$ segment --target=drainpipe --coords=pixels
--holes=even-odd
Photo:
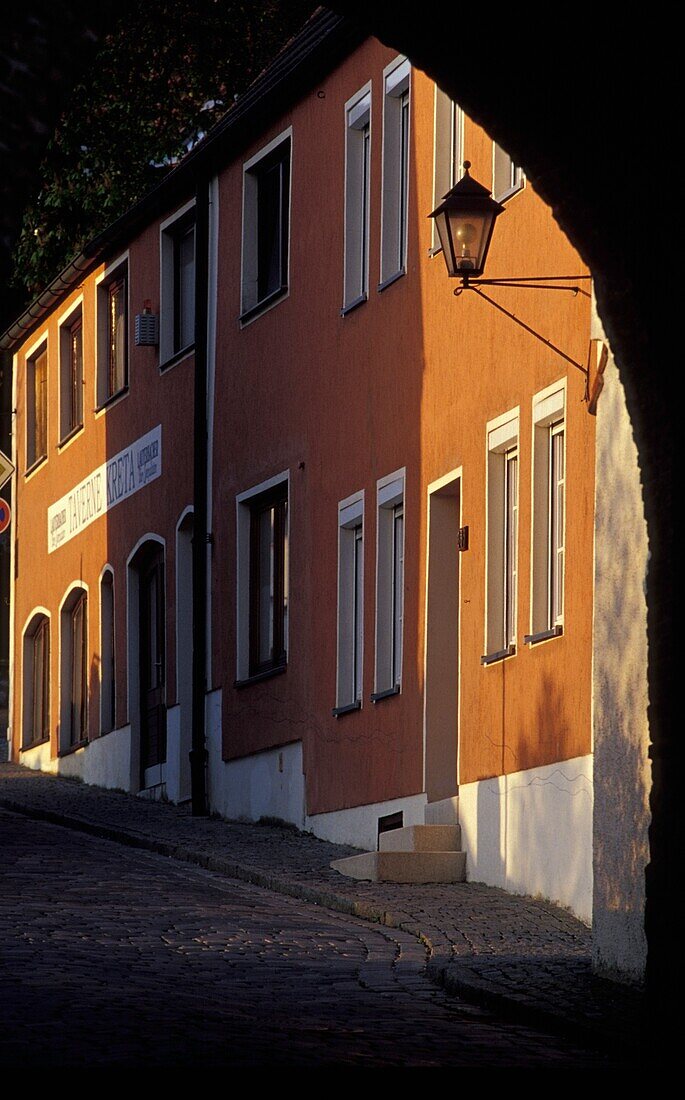
[[[207,488],[207,366],[209,181],[201,177],[196,181],[195,236],[195,356],[194,379],[194,502],[192,556],[193,611],[192,696],[192,746],[190,754],[192,813],[195,817],[208,815],[207,792],[207,752],[205,736],[207,581],[207,545],[211,540],[208,527]]]

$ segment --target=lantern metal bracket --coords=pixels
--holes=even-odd
[[[462,286],[454,291],[455,297],[460,294],[461,290],[479,286],[505,286],[523,289],[556,290],[572,292],[576,297],[579,293],[589,298],[590,294],[577,285],[578,282],[591,280],[592,276],[588,275],[568,276],[552,276],[518,277],[490,279],[481,278],[470,280],[467,273],[461,273]]]
[[[496,308],[553,351],[584,374],[586,382],[586,391],[585,400],[588,400],[589,370],[567,354],[553,343],[500,304],[479,289],[479,285],[499,285],[500,280],[481,280],[470,282],[465,277],[463,285],[454,290],[454,295],[459,296],[465,290],[471,290],[478,294],[481,298]],[[562,289],[573,290],[573,287],[558,287],[550,287],[550,289]],[[511,285],[509,280],[501,280],[506,285]],[[526,286],[532,286],[528,282]]]

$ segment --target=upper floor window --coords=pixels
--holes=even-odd
[[[64,440],[83,425],[83,387],[84,383],[83,364],[83,338],[82,307],[80,302],[60,325],[60,439]]]
[[[242,283],[241,320],[246,320],[284,295],[288,288],[291,145],[291,135],[289,131],[277,139],[244,165]]]
[[[48,361],[47,342],[27,359],[26,368],[27,437],[26,442],[26,465],[28,470],[47,457],[47,435],[48,417],[47,394],[47,371]]]
[[[520,189],[523,185],[524,180],[522,168],[515,164],[510,155],[498,144],[493,143],[493,182],[492,193],[495,200],[502,201]]]
[[[433,210],[437,207],[446,194],[463,175],[464,147],[464,112],[445,92],[435,86],[434,159]],[[432,233],[431,251],[439,250],[440,244],[434,219],[431,219]]]
[[[97,297],[98,405],[102,406],[113,397],[126,390],[128,383],[128,292],[127,263],[126,259],[111,267],[97,286]]]
[[[371,90],[369,84],[346,103],[345,221],[344,312],[366,299],[368,295],[369,233],[371,123]]]
[[[410,108],[410,65],[407,59],[397,58],[384,72],[382,219],[381,252],[381,276],[380,289],[406,270],[408,223]]]
[[[195,338],[195,227],[193,204],[189,205],[162,226],[161,239],[161,305],[160,360],[162,365],[193,345]]]

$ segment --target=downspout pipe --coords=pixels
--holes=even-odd
[[[194,390],[194,468],[193,472],[194,492],[192,555],[192,633],[193,641],[192,664],[192,736],[190,758],[192,815],[208,816],[207,781],[207,753],[205,732],[207,605],[207,544],[212,540],[208,528],[207,473],[208,449],[207,401],[208,345],[209,181],[203,174],[196,179],[195,236],[195,325]]]

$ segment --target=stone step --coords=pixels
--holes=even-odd
[[[414,852],[458,852],[461,847],[461,830],[459,825],[412,825],[390,830],[379,835],[379,847],[381,851]]]
[[[460,882],[465,880],[466,860],[466,852],[445,851],[431,852],[380,851],[364,853],[331,862],[331,868],[348,877],[378,882],[410,883],[414,884]]]

